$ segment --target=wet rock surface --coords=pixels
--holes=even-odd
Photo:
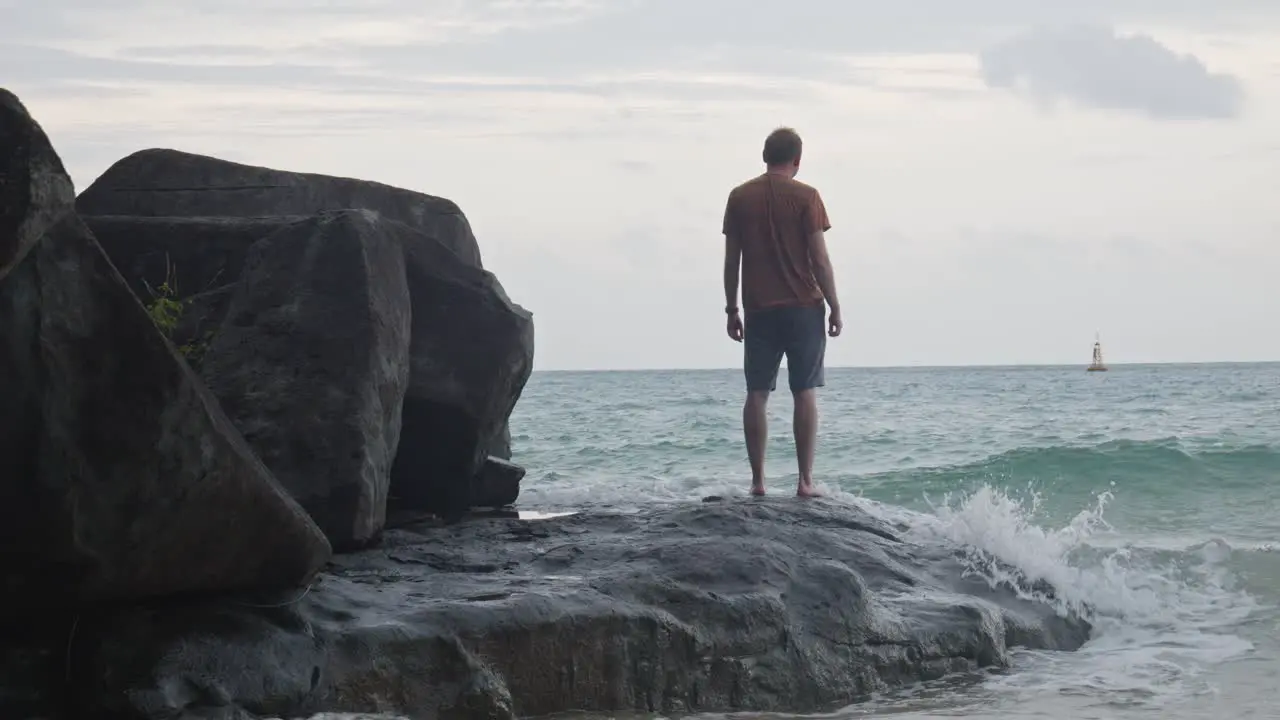
[[[76,652],[75,696],[124,717],[176,717],[184,713],[232,708],[256,716],[300,716],[321,711],[394,713],[413,718],[529,716],[576,710],[608,712],[813,711],[853,701],[877,689],[1008,664],[1010,646],[1071,650],[1087,641],[1091,627],[1082,619],[1059,616],[1045,603],[1021,598],[1013,589],[966,577],[957,547],[916,544],[855,507],[824,501],[737,499],[619,514],[600,512],[536,521],[497,518],[387,531],[380,549],[340,556],[306,595],[215,601],[102,616]]]

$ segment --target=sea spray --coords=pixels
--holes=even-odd
[[[1021,587],[1026,595],[1055,604],[1059,611],[1083,613],[1095,624],[1094,638],[1080,651],[1069,655],[1023,651],[1022,672],[991,680],[995,685],[1021,689],[1055,687],[1064,692],[1100,691],[1129,693],[1150,703],[1191,692],[1187,684],[1209,667],[1248,652],[1254,644],[1230,631],[1256,608],[1252,597],[1238,588],[1225,562],[1231,553],[1215,541],[1172,553],[1121,540],[1105,518],[1106,507],[1116,499],[1110,490],[1096,494],[1095,501],[1058,529],[1035,524],[1042,498],[1032,491],[1022,501],[1002,489],[983,485],[971,493],[951,494],[931,506],[931,513],[905,513],[899,508],[881,510],[910,528],[906,538],[916,542],[951,542],[966,549],[967,571],[991,584]],[[1048,583],[1053,592],[1045,592],[1036,582]]]
[[[1072,564],[1072,557],[1087,540],[1099,532],[1111,529],[1104,517],[1106,508],[1114,495],[1108,491],[1097,494],[1093,506],[1080,510],[1063,528],[1046,529],[1033,522],[1041,509],[1042,497],[1038,491],[1028,490],[1026,500],[1020,501],[1004,490],[984,485],[974,492],[966,494],[947,493],[938,504],[926,499],[934,514],[921,514],[913,526],[915,537],[954,542],[967,550],[968,571],[994,585],[1012,585],[1030,599],[1044,600],[1056,605],[1060,612],[1092,615],[1102,602],[1102,611],[1120,611],[1127,599],[1118,605],[1108,595],[1125,586],[1112,557],[1103,561],[1103,573],[1087,572]],[[1036,589],[1045,583],[1052,587],[1051,593]],[[1099,582],[1106,587],[1099,591]]]

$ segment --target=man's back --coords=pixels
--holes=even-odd
[[[743,410],[743,424],[752,474],[752,495],[765,494],[764,457],[768,437],[766,407],[770,395],[775,389],[782,358],[787,359],[788,381],[795,403],[793,419],[798,471],[797,496],[817,497],[812,475],[817,422],[816,389],[824,385],[826,338],[839,335],[843,325],[824,233],[831,227],[821,197],[815,189],[794,179],[800,165],[803,143],[793,128],[778,128],[766,138],[761,156],[767,172],[737,187],[729,194],[724,215],[725,254],[724,273],[726,332],[731,339],[744,343],[744,373],[748,395]],[[741,288],[745,317],[737,304]],[[830,305],[830,316],[824,324],[824,305]]]
[[[815,188],[780,174],[766,173],[733,188],[726,205],[724,232],[737,238],[742,250],[742,283],[743,303],[747,312],[773,307],[822,304],[824,296],[815,277],[809,242],[814,234],[831,228],[821,196]]]

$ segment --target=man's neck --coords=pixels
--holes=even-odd
[[[794,175],[790,167],[766,167],[766,174],[779,176],[790,180]]]

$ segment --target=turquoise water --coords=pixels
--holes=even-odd
[[[833,369],[820,397],[822,421],[815,475],[831,496],[909,523],[915,532],[975,545],[1065,589],[1068,599],[1092,603],[1101,613],[1094,639],[1078,653],[1019,653],[1012,672],[915,688],[841,711],[838,718],[890,713],[898,717],[1129,718],[1277,717],[1280,689],[1280,364],[1122,367],[1089,375],[1080,368]],[[520,503],[523,509],[556,510],[601,505],[623,507],[747,491],[748,475],[740,428],[741,374],[729,371],[534,373],[512,421],[515,459],[529,469]],[[772,401],[768,468],[771,492],[794,493],[795,476],[789,397],[781,393]]]

